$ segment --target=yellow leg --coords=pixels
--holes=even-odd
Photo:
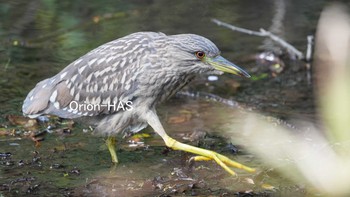
[[[106,141],[106,144],[110,153],[112,161],[115,164],[119,163],[118,162],[117,156],[115,148],[116,142],[116,137],[113,137],[109,136]]]
[[[157,133],[162,137],[167,146],[175,150],[180,150],[193,153],[198,155],[200,156],[194,157],[194,160],[214,160],[223,168],[228,172],[233,175],[235,175],[234,171],[227,166],[229,166],[237,168],[242,169],[249,172],[255,172],[255,169],[245,166],[232,160],[225,156],[212,151],[196,147],[181,143],[169,137],[166,133],[163,127],[160,122],[158,117],[154,109],[153,109],[144,114],[143,115],[144,119],[148,121],[147,122],[154,130]]]
[[[233,175],[235,175],[235,172],[227,166],[229,166],[234,167],[240,169],[242,169],[248,172],[255,172],[255,169],[253,168],[248,167],[237,162],[233,161],[227,157],[216,152],[196,147],[179,142],[167,136],[164,139],[164,140],[167,146],[175,150],[180,150],[193,153],[201,156],[198,156],[194,157],[195,162],[196,161],[200,161],[204,160],[206,161],[210,160],[214,160],[223,168],[228,172]]]

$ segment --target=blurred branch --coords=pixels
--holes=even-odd
[[[312,61],[312,56],[314,40],[314,36],[312,35],[308,35],[307,38],[307,48],[305,60],[306,60],[307,77],[308,84],[311,84],[312,83],[311,70],[311,66],[310,62]]]
[[[304,57],[303,53],[287,42],[281,38],[266,30],[262,28],[260,28],[260,31],[253,31],[248,29],[237,27],[227,23],[221,21],[217,19],[212,19],[211,21],[219,26],[222,26],[227,28],[233,31],[236,31],[250,35],[253,35],[263,37],[268,37],[272,40],[276,42],[282,46],[283,48],[287,49],[288,53],[296,57],[298,58],[296,59],[303,59]]]
[[[310,62],[312,57],[312,50],[313,52],[312,48],[314,40],[314,36],[312,35],[308,35],[307,38],[307,45],[306,60],[308,62]]]

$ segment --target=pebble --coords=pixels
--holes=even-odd
[[[218,76],[208,76],[208,80],[211,81],[217,81],[218,80]]]

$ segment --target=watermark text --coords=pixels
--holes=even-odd
[[[89,112],[96,111],[100,111],[104,109],[106,109],[109,111],[131,111],[133,108],[132,103],[133,105],[132,101],[128,101],[124,102],[122,101],[105,104],[95,104],[89,103],[83,102],[85,103],[80,103],[76,101],[71,101],[69,105],[69,107],[71,110],[78,111],[91,111]]]

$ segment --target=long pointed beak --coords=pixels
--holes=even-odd
[[[250,78],[251,76],[245,71],[238,66],[232,63],[221,56],[216,56],[218,57],[212,58],[207,57],[206,60],[206,61],[216,69],[221,71],[237,75],[244,77]]]

